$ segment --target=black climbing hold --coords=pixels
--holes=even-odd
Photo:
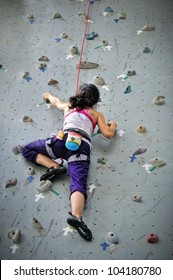
[[[23,122],[33,122],[32,118],[28,116],[25,115],[23,118]]]

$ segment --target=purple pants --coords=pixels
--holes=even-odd
[[[87,160],[71,161],[68,164],[68,172],[70,176],[70,194],[71,194],[76,191],[82,192],[81,193],[85,196],[83,197],[87,198],[86,189],[88,173],[89,169],[90,159],[90,146],[87,142],[82,140],[81,147],[80,145],[80,150],[77,151],[72,151],[68,150],[65,146],[67,135],[65,135],[63,139],[64,140],[60,140],[55,137],[52,137],[51,140],[50,146],[56,159],[62,158],[68,161],[68,160],[71,156],[75,155],[80,151],[80,154],[83,155],[87,156]],[[35,141],[25,145],[22,148],[22,153],[24,158],[29,161],[36,163],[36,158],[38,154],[41,154],[46,156],[50,158],[53,158],[48,153],[46,149],[46,141],[49,139],[42,139]]]

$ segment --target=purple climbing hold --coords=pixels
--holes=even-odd
[[[136,150],[133,154],[133,156],[144,153],[148,150],[145,148],[140,148]]]

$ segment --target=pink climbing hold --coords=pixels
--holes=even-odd
[[[148,234],[147,237],[147,242],[150,243],[158,243],[159,241],[159,236],[158,238],[157,234],[151,233],[152,234]]]

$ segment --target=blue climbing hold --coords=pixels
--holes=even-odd
[[[117,23],[119,22],[119,19],[115,18],[117,19],[114,19],[114,22]]]
[[[92,40],[96,37],[98,37],[98,33],[94,32],[93,32],[89,34],[86,34],[86,39],[88,40]]]
[[[55,38],[56,42],[61,42],[61,38]]]
[[[150,48],[149,47],[145,47],[143,51],[143,53],[150,53]]]
[[[109,12],[107,13],[111,12],[114,12],[112,8],[108,6],[109,7],[105,8],[105,12]]]
[[[101,244],[103,250],[106,250],[109,245],[110,244],[108,244],[105,242]]]
[[[131,155],[133,156],[130,156],[130,162],[134,162],[135,159],[136,161],[136,159],[135,155]]]
[[[130,93],[131,91],[131,86],[129,84],[124,91],[124,94]]]

